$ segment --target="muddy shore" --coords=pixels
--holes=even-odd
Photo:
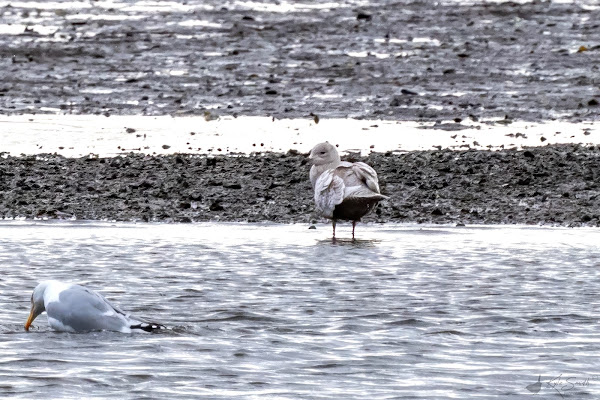
[[[226,115],[251,115],[309,119],[341,117],[439,122],[443,130],[465,120],[598,121],[600,96],[598,55],[600,51],[600,11],[595,1],[582,0],[572,4],[537,1],[526,3],[442,2],[381,0],[332,6],[330,2],[315,1],[280,12],[296,2],[270,2],[174,1],[163,7],[160,3],[123,0],[110,7],[103,2],[4,3],[0,8],[3,29],[13,33],[0,33],[0,114],[63,113],[117,115],[203,115],[207,120]],[[187,222],[207,220],[301,222],[315,222],[305,154],[286,153],[231,157],[129,155],[112,158],[65,158],[54,155],[0,158],[0,217],[61,218]],[[514,223],[599,226],[598,148],[554,145],[521,151],[420,151],[408,153],[376,153],[360,158],[379,170],[382,191],[391,197],[364,221],[470,224],[477,223]]]
[[[202,221],[266,221],[312,223],[319,221],[314,212],[306,154],[268,154],[234,157],[225,156],[209,157],[180,155],[164,156],[130,155],[112,158],[66,158],[54,155],[0,158],[0,218],[70,218],[100,220],[185,222]],[[395,154],[373,153],[366,157],[348,155],[347,160],[361,160],[374,166],[379,173],[382,192],[390,196],[390,200],[382,202],[364,221],[469,224],[521,223],[566,226],[600,226],[599,148],[574,145],[555,145],[524,150],[478,151],[424,151]]]
[[[124,0],[113,3],[96,2],[40,3],[17,2],[0,7],[0,18],[12,34],[0,34],[0,113],[57,112],[84,114],[208,115],[259,115],[280,118],[343,117],[424,121],[502,118],[537,121],[558,118],[571,121],[599,119],[600,89],[598,85],[600,42],[600,11],[595,0],[578,0],[572,4],[546,1],[515,3],[403,0],[349,1],[336,4],[323,0],[305,3],[264,1],[248,2],[199,1],[143,2]]]

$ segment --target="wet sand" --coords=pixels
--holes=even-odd
[[[0,31],[0,112],[7,114],[62,113],[116,115],[199,115],[209,120],[223,116],[254,115],[315,120],[334,117],[439,122],[439,129],[454,130],[461,122],[495,119],[537,121],[597,121],[599,112],[600,90],[597,85],[600,10],[592,0],[563,5],[549,2],[461,4],[449,1],[430,8],[430,1],[380,1],[336,8],[319,1],[283,12],[291,3],[251,2],[173,2],[167,7],[151,2],[116,1],[107,3],[0,3],[3,22]],[[315,220],[305,155],[272,153],[239,157],[184,155],[65,158],[55,155],[0,158],[0,217],[61,218],[158,221],[270,221],[311,223]],[[554,145],[527,150],[473,151],[419,151],[407,153],[375,153],[364,159],[379,171],[383,192],[391,197],[364,221],[551,224],[571,226],[599,224],[597,146]]]
[[[0,158],[0,217],[48,218],[139,221],[189,222],[198,221],[266,221],[312,223],[319,221],[314,212],[306,155],[292,152],[286,154],[270,153],[236,157],[226,156],[211,157],[184,155],[157,156],[131,155],[108,158],[66,158],[54,155]],[[554,145],[523,150],[480,151],[422,151],[403,153],[372,153],[368,157],[346,156],[347,160],[366,162],[378,169],[382,191],[391,198],[381,203],[364,221],[463,224],[508,224],[515,223],[572,226],[600,226],[600,188],[598,181],[599,148],[574,145]]]

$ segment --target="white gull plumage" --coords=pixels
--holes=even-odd
[[[310,180],[314,190],[314,198],[317,212],[324,217],[333,220],[333,237],[335,238],[336,219],[351,220],[353,224],[352,235],[354,239],[354,231],[356,222],[374,208],[378,202],[389,197],[381,195],[376,171],[368,165],[362,162],[350,162],[342,161],[335,147],[327,142],[316,145],[311,151],[309,157],[313,165],[310,171]]]
[[[160,324],[147,322],[130,316],[114,306],[98,293],[79,285],[53,280],[40,282],[34,290],[31,299],[32,306],[29,317],[24,328],[29,331],[30,326],[37,316],[46,311],[50,328],[57,331],[76,332],[84,332],[105,330],[129,333],[133,330],[151,331],[165,327]]]

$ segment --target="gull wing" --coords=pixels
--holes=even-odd
[[[48,316],[49,323],[53,329],[79,332],[88,331],[100,330],[123,331],[128,329],[131,324],[129,318],[119,309],[110,304],[104,297],[97,293],[78,285],[74,285],[60,293],[58,301],[53,301],[47,304],[46,309]]]
[[[325,171],[320,175],[315,184],[315,191],[314,198],[317,211],[323,216],[327,218],[333,218],[333,213],[336,205],[341,204],[344,198],[344,193],[345,187],[344,180],[335,173],[335,169],[331,169]]]
[[[378,179],[376,171],[371,167],[365,163],[361,162],[356,162],[352,164],[352,171],[358,178],[361,181],[372,191],[379,194],[380,190],[378,183]]]

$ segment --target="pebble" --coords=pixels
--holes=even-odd
[[[321,221],[314,212],[313,195],[308,176],[309,166],[304,154],[290,152],[283,154],[267,153],[236,157],[220,156],[201,157],[182,154],[150,156],[127,154],[113,158],[86,157],[72,159],[50,154],[40,157],[0,157],[0,218],[33,217],[43,214],[52,219],[67,215],[80,219],[100,220],[195,221],[243,221],[300,222],[317,226],[311,221]],[[506,223],[597,226],[600,222],[595,216],[600,215],[600,206],[596,200],[597,193],[590,172],[597,169],[598,148],[578,145],[550,145],[526,150],[472,151],[430,151],[371,153],[367,156],[353,155],[355,161],[364,161],[378,170],[382,192],[391,198],[382,202],[375,212],[366,216],[364,222],[410,222],[456,224]]]

